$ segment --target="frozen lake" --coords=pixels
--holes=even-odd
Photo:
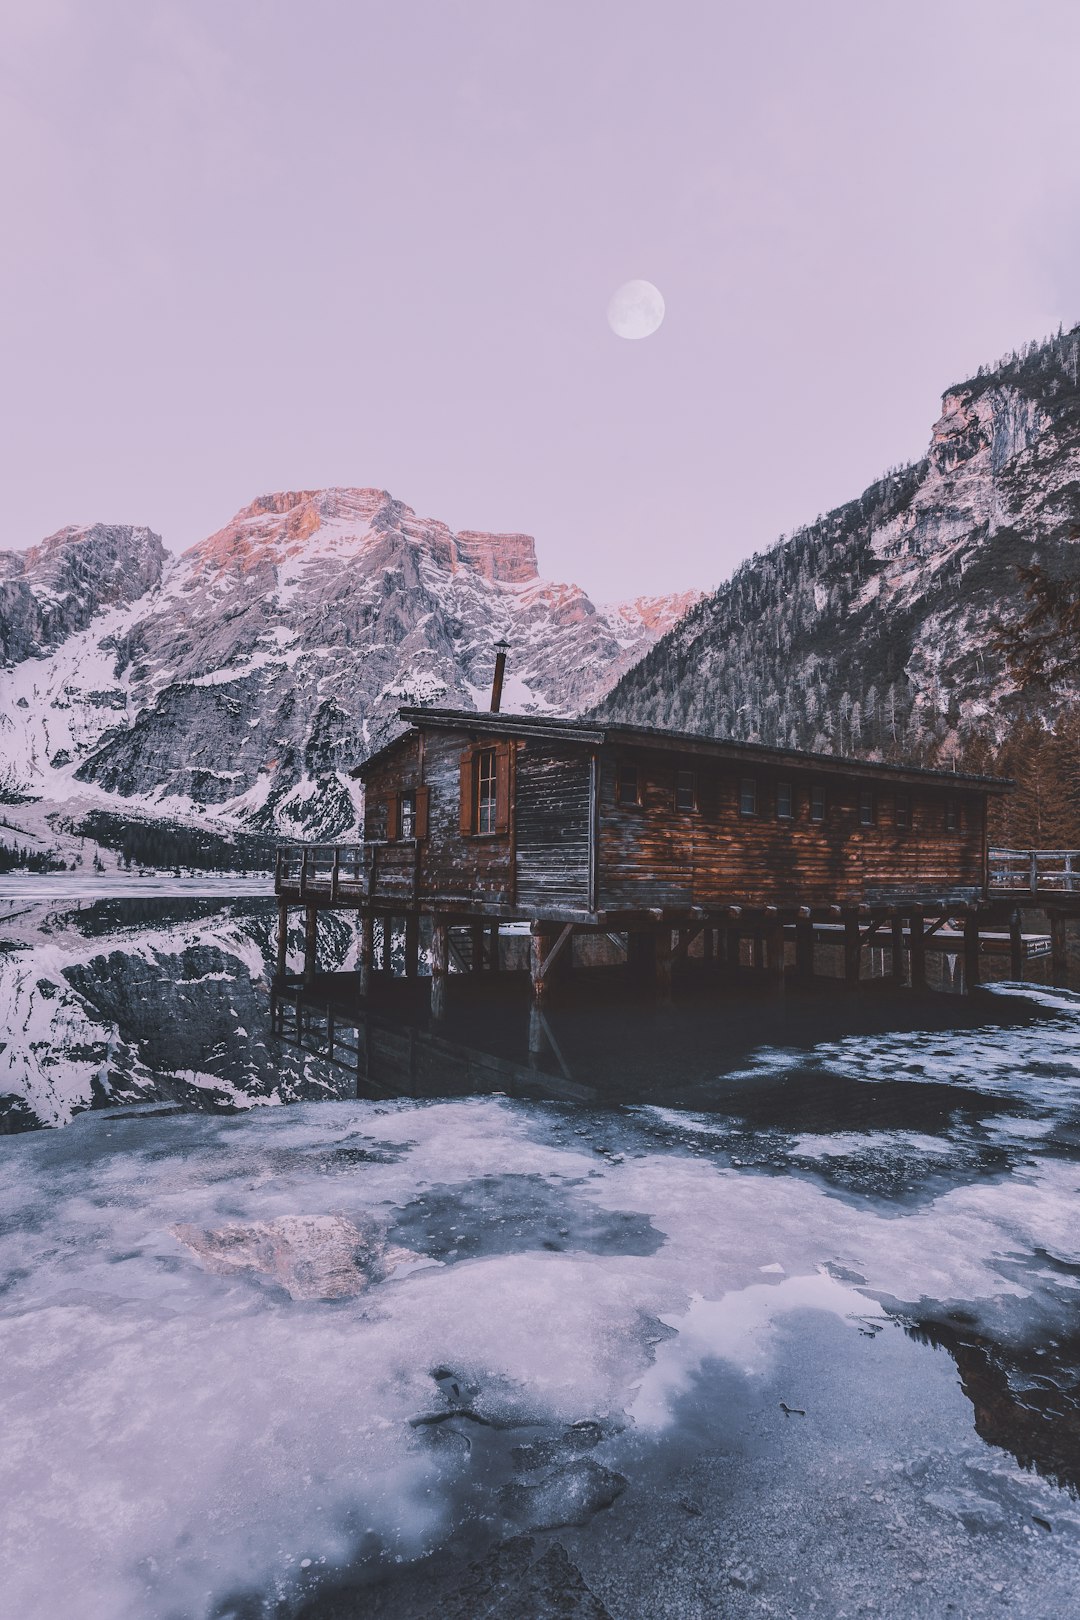
[[[273,905],[237,899],[152,896],[9,899],[0,906],[0,1104],[9,1134],[0,1149],[0,1490],[5,1600],[25,1620],[110,1620],[572,1617],[1059,1616],[1080,1612],[1080,997],[999,988],[964,1001],[881,996],[555,1012],[551,1025],[573,1077],[592,1079],[588,1101],[538,1094],[359,1098],[348,1074],[268,1033]],[[346,967],[354,944],[342,927],[327,946]]]

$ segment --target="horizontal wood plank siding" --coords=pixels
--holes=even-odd
[[[587,750],[575,745],[529,740],[518,748],[516,780],[516,847],[518,904],[549,905],[563,903],[582,909],[588,905],[590,833],[590,758]]]

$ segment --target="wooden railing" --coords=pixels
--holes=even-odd
[[[275,888],[278,892],[297,889],[301,898],[308,894],[336,897],[340,891],[354,894],[367,888],[363,844],[344,845],[309,845],[283,846],[278,849],[275,872]]]
[[[990,891],[1036,894],[1074,894],[1080,897],[1080,850],[1030,850],[990,849],[989,854]]]
[[[371,841],[366,844],[282,846],[278,849],[275,873],[275,892],[332,899],[375,897],[414,900],[417,888],[417,846],[414,840],[385,843]]]

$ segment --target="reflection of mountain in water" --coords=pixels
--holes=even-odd
[[[78,910],[65,905],[10,906],[0,929],[0,1002],[7,1010],[0,1069],[0,1132],[64,1124],[85,1108],[164,1100],[197,1109],[247,1107],[259,1102],[340,1093],[340,1080],[320,1062],[277,1050],[267,1037],[267,943],[271,920],[265,905],[148,900],[94,903]],[[327,932],[327,951],[346,953],[352,940],[347,925],[336,918],[337,927]]]

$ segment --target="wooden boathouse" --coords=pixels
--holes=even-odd
[[[744,939],[777,989],[791,973],[811,979],[816,941],[842,939],[845,979],[858,984],[862,950],[874,944],[890,947],[894,980],[924,984],[926,954],[944,928],[957,938],[968,988],[978,982],[981,933],[996,926],[1008,929],[1015,966],[1022,948],[1017,894],[995,887],[987,843],[987,800],[1011,787],[1000,779],[839,758],[637,726],[410,706],[399,711],[406,730],[353,770],[364,783],[366,808],[363,843],[347,846],[298,846],[280,851],[275,881],[279,905],[278,976],[284,980],[290,906],[305,908],[305,982],[315,980],[318,914],[323,908],[354,909],[361,919],[358,991],[370,991],[377,927],[387,970],[392,932],[404,938],[404,973],[416,976],[422,955],[430,966],[432,1013],[444,1012],[453,930],[467,930],[472,968],[499,966],[498,928],[529,925],[531,990],[539,1002],[572,959],[574,937],[599,933],[619,940],[631,969],[653,978],[662,992],[689,950],[715,961],[737,962]]]

